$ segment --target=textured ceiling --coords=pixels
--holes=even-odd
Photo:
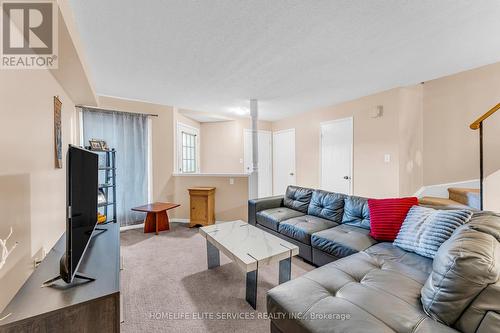
[[[394,87],[412,84],[500,61],[500,1],[496,0],[328,0],[147,0],[70,0],[98,94],[141,100],[201,111],[242,115],[248,107],[250,98],[258,98],[260,115],[264,119],[273,120],[318,107],[330,105]]]

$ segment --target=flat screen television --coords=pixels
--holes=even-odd
[[[91,280],[93,279],[77,273],[78,268],[87,248],[97,223],[97,215],[98,175],[98,154],[85,149],[70,145],[66,156],[67,164],[66,195],[67,206],[66,217],[66,250],[60,261],[60,276],[45,282],[44,285],[50,285],[55,281],[61,279],[67,283],[71,283],[75,277]]]

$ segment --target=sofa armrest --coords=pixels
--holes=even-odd
[[[256,223],[256,214],[260,211],[268,209],[282,207],[283,205],[284,195],[269,197],[257,199],[252,199],[248,201],[248,223],[255,225]]]
[[[498,301],[500,298],[500,281],[489,285],[475,298],[455,323],[454,326],[462,332],[466,333],[481,332],[487,332],[494,331],[494,328],[500,327],[500,304]]]

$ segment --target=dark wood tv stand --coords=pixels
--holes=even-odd
[[[75,279],[72,285],[68,285],[61,281],[57,281],[50,287],[42,287],[43,282],[55,276],[59,271],[59,261],[65,250],[65,235],[62,236],[40,265],[36,269],[0,315],[3,319],[0,323],[0,333],[9,332],[71,332],[75,331],[84,332],[120,332],[120,293],[119,288],[120,254],[119,224],[111,223],[100,227],[109,230],[102,233],[96,232],[90,243],[79,267],[79,271],[95,278],[92,282]]]

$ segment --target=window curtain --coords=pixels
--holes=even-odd
[[[107,145],[116,150],[116,186],[117,219],[121,226],[143,223],[144,215],[138,212],[133,212],[130,208],[146,204],[148,199],[148,115],[121,112],[101,111],[93,109],[82,108],[83,122],[83,143],[86,147],[91,139],[98,139],[106,141]],[[104,154],[100,154],[100,165],[104,165]],[[100,171],[99,182],[103,182],[104,172]],[[108,206],[108,214],[113,211]]]

